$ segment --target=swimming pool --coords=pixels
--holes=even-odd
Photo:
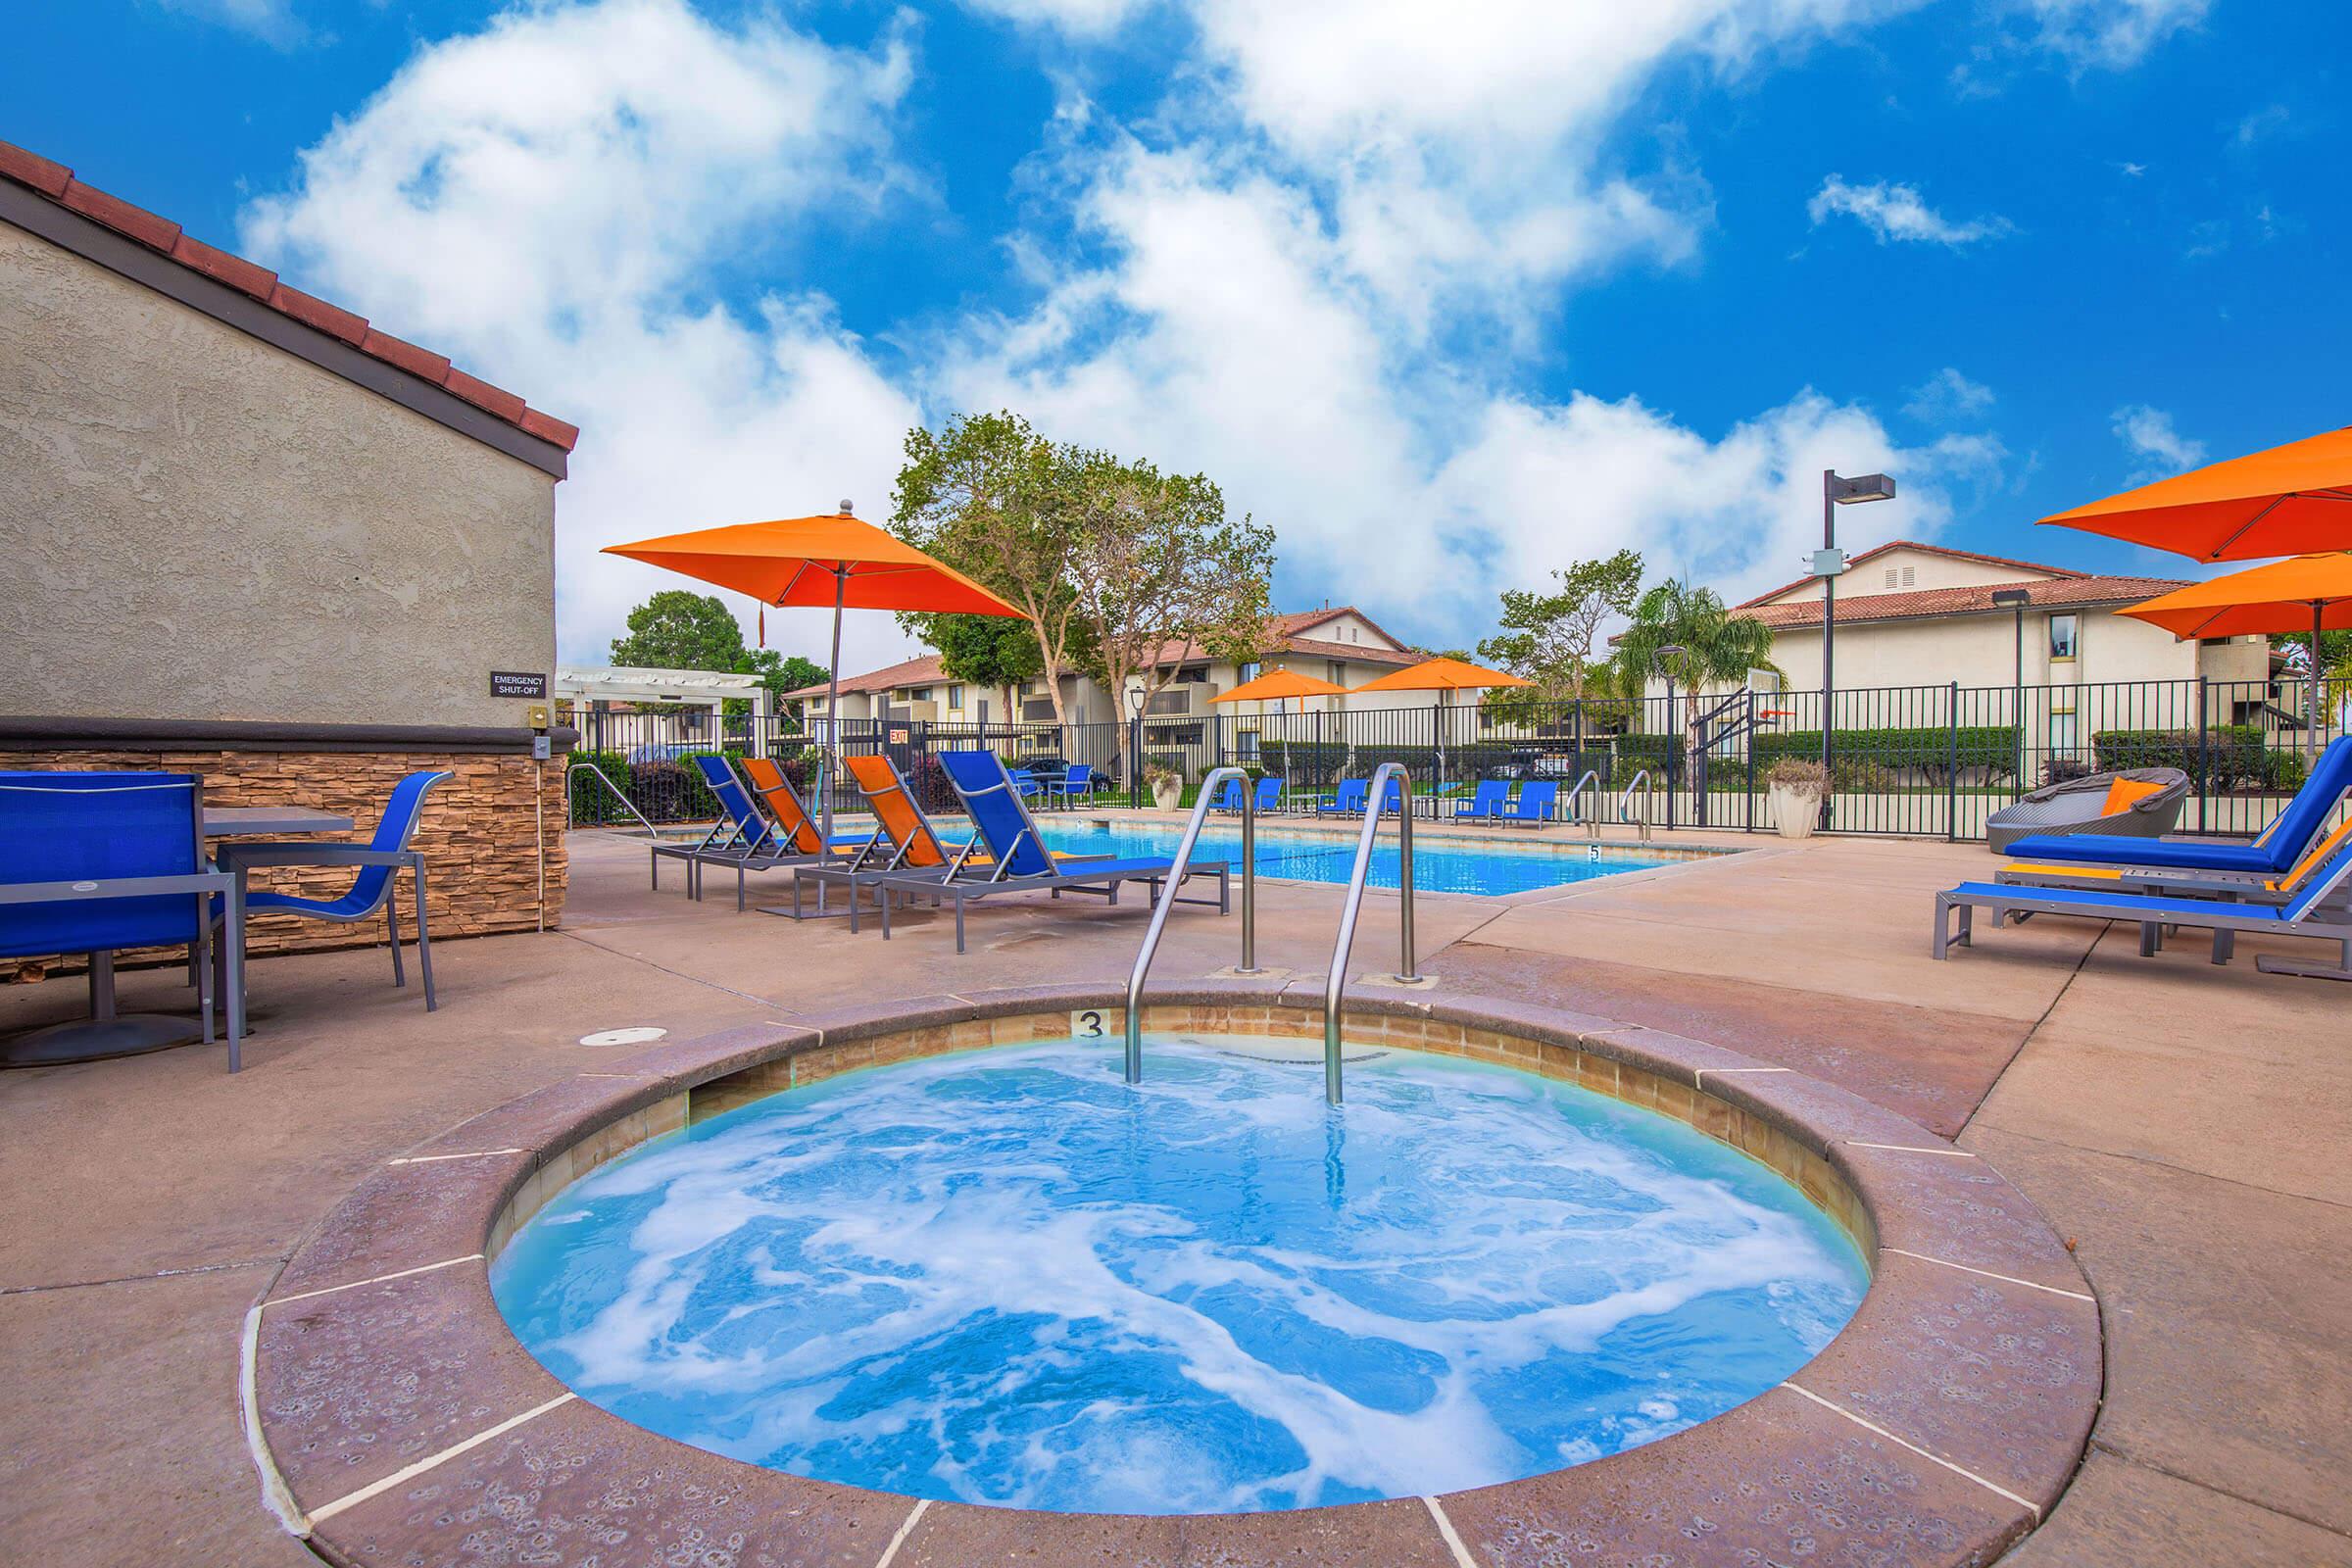
[[[1394,1049],[1357,1052],[1345,1109],[1322,1103],[1312,1044],[1240,1035],[1154,1036],[1143,1086],[1123,1085],[1116,1052],[1070,1040],[956,1054],[844,1075],[759,1100],[656,1142],[575,1183],[519,1229],[491,1271],[499,1307],[531,1351],[588,1399],[654,1431],[759,1465],[907,1495],[1057,1511],[1170,1513],[1269,1510],[1441,1492],[1554,1470],[1651,1442],[1746,1401],[1787,1377],[1828,1344],[1861,1301],[1868,1270],[1847,1235],[1781,1176],[1679,1121],[1580,1088],[1494,1065]]]
[[[1414,850],[1414,876],[1416,891],[1499,896],[1573,883],[1735,852],[1655,850],[1612,845],[1538,846],[1417,837]],[[1322,836],[1267,829],[1261,824],[1255,834],[1255,870],[1261,876],[1343,884],[1348,880],[1356,849],[1355,834]],[[1093,821],[1063,822],[1048,816],[1040,825],[1050,848],[1074,854],[1168,858],[1177,850],[1183,833],[1173,825]],[[1194,851],[1195,860],[1225,860],[1239,870],[1242,854],[1239,829],[1205,827]],[[1374,849],[1368,872],[1369,887],[1394,889],[1399,886],[1399,858],[1395,832],[1386,829]]]

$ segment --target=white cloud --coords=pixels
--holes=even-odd
[[[2203,466],[2208,452],[2203,443],[2179,434],[2170,414],[2146,405],[2132,405],[2117,410],[2113,416],[2113,430],[2141,464],[2132,474],[2132,483],[2145,483]]]
[[[1603,163],[1608,127],[1663,60],[1690,56],[1724,74],[1912,0],[1686,0],[1656,8],[1258,6],[1196,0],[1207,55],[1140,140],[1067,101],[1035,171],[1044,222],[1004,239],[1038,290],[1032,305],[895,328],[904,370],[888,374],[807,283],[778,283],[750,311],[717,303],[702,279],[747,251],[795,279],[798,260],[766,249],[814,211],[876,210],[910,183],[887,142],[910,49],[895,29],[868,51],[829,47],[768,17],[720,27],[671,0],[593,0],[512,13],[479,33],[430,47],[305,157],[299,186],[249,211],[247,242],[296,278],[584,425],[571,480],[559,490],[559,602],[566,656],[598,658],[627,606],[674,578],[594,554],[601,545],[666,529],[815,510],[846,494],[880,514],[905,428],[926,415],[1011,404],[1053,434],[1211,473],[1229,500],[1278,529],[1288,583],[1329,585],[1429,641],[1466,642],[1491,621],[1495,591],[1584,555],[1635,544],[1659,571],[1694,572],[1738,593],[1787,578],[1817,520],[1820,468],[1898,473],[1903,497],[1848,519],[1855,541],[1937,531],[1957,487],[1989,483],[2005,455],[1986,433],[1904,448],[1869,410],[1808,388],[1717,433],[1633,399],[1537,398],[1517,388],[1516,354],[1566,277],[1631,256],[1687,256],[1708,219],[1704,180],[1669,166],[1637,176]],[[844,655],[851,668],[886,662],[903,646],[887,616],[860,616]],[[1036,18],[1074,27],[1116,7],[1030,2]],[[814,619],[786,636],[815,653]]]
[[[1152,0],[961,0],[965,8],[1026,25],[1052,26],[1078,37],[1092,37],[1107,34],[1151,5]]]
[[[2240,120],[2232,135],[2233,144],[2241,148],[2250,147],[2282,129],[2291,120],[2290,112],[2284,105],[2274,104],[2248,114]]]
[[[2009,0],[2008,9],[2025,16],[2034,24],[2035,43],[2057,54],[2077,70],[2095,68],[2122,70],[2137,64],[2147,53],[2177,33],[2199,24],[2210,9],[2212,0]]]
[[[765,20],[723,29],[670,0],[609,0],[510,13],[484,30],[421,50],[385,88],[305,156],[297,187],[248,209],[244,242],[305,284],[584,427],[570,479],[558,489],[560,635],[566,658],[601,659],[627,607],[673,576],[595,554],[603,545],[679,528],[825,510],[847,495],[878,516],[915,404],[877,371],[819,292],[783,288],[764,297],[750,319],[706,298],[700,276],[816,208],[870,208],[903,179],[889,161],[885,132],[909,72],[906,47],[889,35],[870,54],[831,48]],[[894,655],[905,643],[887,616],[859,616],[851,634],[859,658]],[[769,624],[816,652],[813,615]]]
[[[1903,412],[1919,421],[1934,424],[1943,424],[1972,419],[1983,415],[1995,402],[1995,395],[1989,387],[1972,380],[1956,368],[1947,367],[1908,393]]]
[[[1934,242],[1956,248],[2011,232],[2013,225],[1997,217],[1954,222],[1928,206],[1915,186],[1885,181],[1855,186],[1833,172],[1807,204],[1809,220],[1817,226],[1836,215],[1851,216],[1870,229],[1882,245],[1889,241]]]

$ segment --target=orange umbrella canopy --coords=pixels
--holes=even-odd
[[[747,594],[767,606],[958,612],[1012,616],[1022,612],[959,572],[886,532],[846,513],[720,526],[609,547],[603,552],[641,561]]]
[[[2182,639],[2311,631],[2316,612],[2322,629],[2352,629],[2352,552],[2301,556],[2196,583],[2118,612],[2158,626]]]
[[[1496,687],[1526,687],[1534,683],[1511,674],[1487,668],[1449,658],[1432,659],[1393,672],[1352,689],[1352,694],[1416,691],[1446,691]]]
[[[2247,560],[2352,548],[2352,427],[2346,427],[2175,476],[2041,519],[2044,524],[2061,525],[2172,551],[2205,562]]]
[[[1285,669],[1275,669],[1210,699],[1212,704],[1246,701],[1276,701],[1320,696],[1346,695],[1348,689],[1330,681]]]

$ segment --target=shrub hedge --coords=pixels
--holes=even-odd
[[[2093,749],[2100,770],[2123,770],[2161,767],[2178,767],[2194,782],[2199,776],[2201,749],[2198,730],[2193,729],[2103,730],[2093,734]],[[2216,726],[2207,732],[2202,750],[2210,788],[2227,789],[2265,784],[2271,776],[2262,730],[2254,725]]]

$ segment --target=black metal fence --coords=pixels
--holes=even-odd
[[[1765,832],[1776,828],[1770,773],[1783,759],[1822,760],[1827,713],[1831,832],[1982,839],[1987,815],[2025,791],[2095,771],[2175,765],[2192,780],[2181,830],[2246,836],[2264,829],[2304,777],[2311,741],[2298,692],[2274,682],[2182,681],[2019,687],[1939,685],[1821,692],[1755,692],[1549,704],[1454,702],[1346,710],[1171,715],[1087,724],[851,719],[841,726],[844,753],[889,755],[930,810],[953,811],[956,801],[934,758],[942,751],[986,748],[1046,780],[1083,763],[1098,781],[1092,800],[1145,805],[1154,776],[1172,777],[1183,805],[1210,769],[1232,763],[1284,779],[1283,808],[1303,809],[1389,760],[1406,765],[1424,814],[1446,815],[1482,781],[1551,783],[1554,820],[1614,822],[1640,816],[1657,824]],[[772,755],[806,792],[824,774],[809,737],[789,726],[757,738],[744,720],[667,712],[581,714],[579,761],[592,761],[655,823],[708,819],[715,809],[689,761],[695,751]],[[601,783],[574,778],[572,821],[590,825],[628,817]],[[851,780],[834,780],[836,814],[862,808]]]

